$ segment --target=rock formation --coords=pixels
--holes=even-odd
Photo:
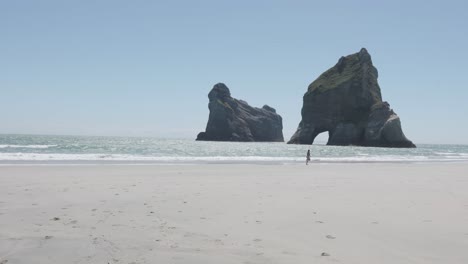
[[[240,100],[231,97],[230,91],[226,85],[218,82],[208,94],[209,102],[208,107],[210,111],[209,118],[205,132],[200,132],[197,137],[197,140],[212,141],[239,141],[250,142],[254,141],[275,142],[284,142],[282,131],[282,120],[281,116],[277,114],[275,109],[267,105],[260,108],[250,107],[247,102]]]
[[[323,132],[329,132],[329,139],[326,145],[352,145],[386,147],[416,147],[413,143],[406,138],[402,130],[400,120],[387,103],[382,101],[381,91],[377,81],[378,75],[377,69],[373,65],[370,55],[364,47],[360,52],[345,57],[341,57],[336,65],[325,72],[309,85],[308,89],[303,98],[302,118],[297,130],[288,143],[297,144],[312,144],[316,136]]]

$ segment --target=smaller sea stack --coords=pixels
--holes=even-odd
[[[267,105],[260,108],[252,107],[245,101],[232,98],[229,88],[223,83],[217,83],[208,94],[209,102],[208,107],[210,111],[209,117],[205,132],[199,132],[196,140],[207,141],[227,141],[250,142],[284,142],[282,130],[282,117],[276,113],[275,109]]]

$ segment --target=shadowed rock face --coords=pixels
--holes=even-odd
[[[232,98],[228,87],[222,83],[218,83],[213,88],[208,95],[209,101],[208,107],[210,111],[209,118],[205,132],[200,132],[197,137],[197,140],[212,141],[240,141],[251,142],[255,141],[272,142],[284,142],[282,131],[282,120],[281,116],[277,114],[275,109],[267,105],[260,108],[251,107],[244,101]]]
[[[381,91],[377,81],[378,75],[377,69],[373,66],[370,54],[364,48],[359,52],[345,57],[341,57],[336,65],[325,72],[309,85],[308,89],[303,98],[302,118],[297,130],[288,143],[293,144],[312,144],[316,136],[324,131],[329,133],[328,145],[352,145],[386,147],[416,147],[413,143],[406,138],[401,128],[400,120],[387,103],[382,101]]]

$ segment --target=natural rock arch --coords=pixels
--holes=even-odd
[[[377,69],[373,65],[370,55],[364,47],[357,53],[345,57],[341,57],[336,65],[325,72],[309,85],[308,89],[303,98],[302,118],[297,130],[288,143],[293,144],[312,144],[316,136],[325,131],[329,131],[328,145],[353,145],[387,147],[416,147],[413,143],[406,138],[401,128],[400,118],[393,111],[387,102],[382,101],[381,91],[377,81],[378,75]]]

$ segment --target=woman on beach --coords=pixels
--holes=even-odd
[[[310,160],[310,148],[307,152],[306,159],[306,165],[308,165],[308,163]]]

